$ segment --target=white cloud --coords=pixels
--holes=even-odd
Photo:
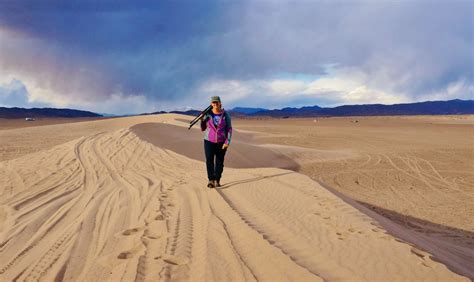
[[[27,101],[27,92],[25,87],[23,83],[15,78],[9,77],[0,78],[0,106],[7,107],[22,107]]]
[[[349,92],[361,86],[361,83],[349,79],[345,79],[334,76],[329,77],[323,77],[319,79],[315,80],[308,84],[306,88],[303,93],[307,95],[318,95],[326,93],[337,92]]]
[[[274,80],[268,81],[267,88],[272,94],[276,96],[281,95],[293,95],[298,94],[303,91],[307,88],[307,86],[305,82],[300,80],[288,80],[278,79]]]
[[[220,96],[223,102],[230,103],[241,100],[247,97],[256,91],[253,81],[226,80],[211,80],[205,82],[198,87],[197,91],[202,98],[208,100],[209,96]]]
[[[407,102],[406,98],[401,95],[397,95],[376,90],[368,88],[367,86],[360,86],[343,95],[342,100],[347,102],[343,104],[372,104],[376,103],[385,104],[393,104]]]
[[[127,95],[119,92],[108,95],[106,99],[100,97],[89,99],[90,95],[62,95],[57,93],[49,88],[44,88],[36,84],[34,80],[13,78],[13,76],[0,76],[0,106],[13,107],[50,107],[79,109],[91,111],[99,113],[118,114],[131,114],[157,111],[163,109],[155,102],[149,100],[146,96],[138,94],[131,94]]]
[[[41,103],[48,104],[55,107],[60,107],[62,108],[67,107],[73,104],[80,106],[82,101],[73,100],[70,96],[62,95],[54,91],[50,88],[44,88],[35,84],[34,82],[26,82],[25,84],[29,94],[28,97],[28,103]]]
[[[126,95],[122,93],[114,93],[109,96],[107,100],[99,103],[90,103],[89,108],[93,109],[97,112],[103,113],[118,114],[132,114],[139,113],[152,112],[157,111],[159,107],[154,103],[150,101],[143,95]]]
[[[237,80],[215,80],[205,83],[199,88],[199,92],[208,95],[219,95],[231,102],[234,106],[238,105],[265,107],[279,107],[317,104],[321,106],[335,106],[345,104],[370,104],[375,103],[390,104],[408,102],[410,101],[404,93],[393,93],[374,88],[367,85],[366,77],[362,72],[351,69],[340,69],[336,70],[328,70],[328,75],[317,78],[311,81],[299,79]],[[251,97],[252,104],[249,105],[249,97]]]
[[[474,99],[474,84],[470,83],[465,79],[461,79],[449,84],[443,89],[439,91],[435,91],[424,95],[420,95],[419,101],[432,100],[440,100],[463,99]]]
[[[376,103],[389,104],[400,103],[409,101],[405,93],[395,93],[369,86],[369,83],[366,75],[362,72],[353,68],[331,70],[329,75],[313,81],[308,86],[303,93],[307,95],[325,98],[328,94],[336,103],[332,105],[350,104],[367,104]]]

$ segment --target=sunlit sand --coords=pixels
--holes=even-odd
[[[228,152],[221,189],[207,189],[201,139],[197,128],[187,133],[187,121],[193,117],[168,114],[120,118],[0,130],[0,280],[72,280],[76,281],[159,280],[219,281],[268,280],[314,281],[325,280],[469,280],[458,273],[464,269],[459,257],[451,260],[461,265],[457,271],[432,258],[430,253],[391,234],[406,232],[398,225],[389,225],[369,216],[359,207],[384,209],[472,233],[471,223],[465,219],[473,214],[468,206],[473,196],[469,159],[473,150],[462,146],[468,142],[456,139],[469,133],[456,127],[439,146],[429,134],[428,141],[410,146],[394,141],[386,145],[375,128],[350,128],[379,120],[371,119],[363,120],[356,125],[345,118],[347,125],[339,130],[343,137],[323,133],[337,128],[339,120],[327,127],[311,120],[278,120],[262,123],[257,120],[235,120],[235,143]],[[159,139],[182,131],[186,145],[160,144]],[[449,153],[441,150],[448,143],[461,164],[449,168]],[[328,191],[333,189],[359,201],[355,202]],[[245,151],[259,163],[246,164]],[[372,134],[361,138],[354,132],[371,130]],[[439,152],[439,158],[429,159],[430,148]],[[257,132],[239,138],[239,130]],[[430,206],[422,201],[433,203],[431,212],[417,211]],[[426,143],[434,144],[426,151],[418,151]],[[293,133],[291,123],[300,129],[300,136]],[[414,126],[413,136],[425,129]],[[472,256],[472,245],[465,253]],[[408,173],[412,182],[404,182]],[[311,126],[319,129],[301,131]],[[456,215],[463,210],[467,217]],[[408,149],[403,155],[400,148]],[[441,127],[434,130],[451,130]]]

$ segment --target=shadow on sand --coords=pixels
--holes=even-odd
[[[254,178],[246,179],[235,181],[230,182],[223,185],[219,188],[216,188],[220,190],[227,189],[233,186],[246,183],[259,181],[265,179],[276,177],[289,174],[296,173],[292,171],[290,172],[286,172],[272,175],[256,177]]]

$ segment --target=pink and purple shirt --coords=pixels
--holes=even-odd
[[[231,118],[229,114],[224,110],[219,114],[215,114],[211,112],[205,115],[201,123],[201,130],[204,131],[204,139],[211,142],[216,143],[221,143],[230,144],[232,136],[232,129]]]

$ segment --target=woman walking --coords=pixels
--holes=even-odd
[[[232,130],[231,117],[222,107],[221,101],[219,96],[213,96],[211,99],[212,110],[201,119],[201,130],[205,132],[204,137],[204,148],[205,152],[207,173],[209,182],[207,186],[210,188],[219,187],[221,186],[220,181],[223,171],[225,154],[230,144],[232,136]]]

